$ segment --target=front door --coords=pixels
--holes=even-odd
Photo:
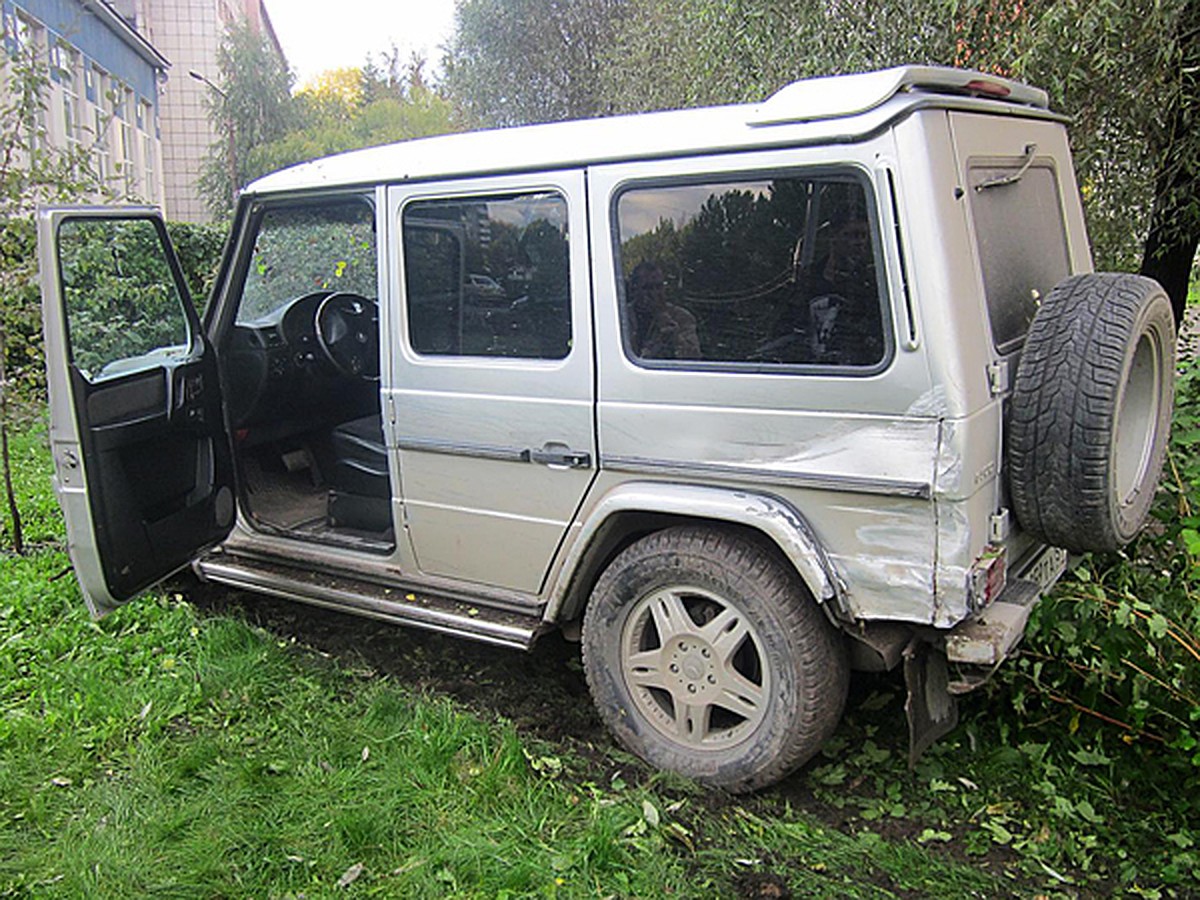
[[[386,359],[387,422],[399,451],[406,520],[418,565],[422,573],[535,595],[596,471],[591,320],[583,172],[569,171],[391,188],[387,205],[398,240],[393,248],[394,295],[401,298],[398,335]]]
[[[160,216],[153,209],[42,208],[37,221],[56,492],[66,520],[69,550],[88,607],[98,616],[189,563],[199,551],[224,539],[232,525],[235,511],[231,452],[223,418],[221,393],[213,349],[203,332]]]

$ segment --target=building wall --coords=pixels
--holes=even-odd
[[[207,88],[187,75],[193,70],[213,79],[217,70],[216,55],[224,29],[217,16],[217,0],[148,0],[145,19],[138,24],[142,32],[172,63],[161,97],[161,115],[166,208],[170,219],[193,222],[209,221],[210,216],[196,187],[205,157],[217,137],[209,121],[205,100]]]
[[[39,61],[48,66],[51,78],[42,119],[49,145],[84,152],[105,186],[102,195],[84,199],[97,200],[115,199],[163,204],[164,174],[159,130],[159,85],[167,62],[105,5],[77,0],[0,0],[6,58],[33,48]],[[4,89],[10,76],[4,71]]]
[[[264,30],[278,51],[278,46],[261,0],[125,0],[136,7],[138,29],[172,62],[161,97],[163,165],[168,216],[173,219],[195,222],[210,221],[210,215],[199,193],[197,185],[205,157],[220,138],[210,122],[206,103],[209,87],[189,76],[193,70],[221,86],[216,54],[226,29],[243,16],[252,26]]]

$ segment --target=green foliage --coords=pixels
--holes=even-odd
[[[63,300],[67,318],[72,359],[85,376],[93,379],[107,373],[108,368],[151,353],[185,355],[191,346],[190,333],[184,311],[184,298],[178,294],[160,236],[151,219],[138,219],[125,222],[85,218],[64,220],[57,231]]]
[[[209,113],[219,135],[210,148],[199,182],[200,191],[211,211],[219,217],[231,212],[235,192],[263,171],[254,169],[253,154],[260,145],[281,138],[296,122],[291,96],[292,77],[284,62],[264,35],[242,20],[229,26],[217,54],[218,86],[209,86]]]
[[[220,225],[167,222],[167,232],[179,258],[191,299],[198,309],[203,309],[212,292],[221,256],[227,239],[226,228]]]
[[[111,192],[91,167],[91,147],[82,142],[70,149],[56,146],[48,140],[46,99],[50,86],[50,73],[36,46],[30,45],[15,53],[10,52],[0,45],[0,65],[5,75],[5,89],[0,95],[0,220],[30,215],[39,203],[72,201],[87,195],[111,196]],[[103,133],[94,140],[105,139]]]
[[[1022,713],[1049,712],[1057,706],[1069,715],[1069,730],[1088,737],[1104,731],[1125,742],[1144,744],[1162,757],[1161,765],[1196,771],[1190,776],[1200,781],[1200,558],[1200,363],[1192,362],[1177,381],[1176,410],[1170,457],[1151,526],[1120,555],[1088,557],[1069,579],[1036,609],[1026,640],[1027,651],[1008,677],[1015,704]]]
[[[290,95],[291,77],[268,43],[250,28],[240,24],[229,31],[218,58],[223,88],[210,91],[210,115],[221,138],[212,145],[201,180],[201,189],[211,209],[220,215],[230,212],[234,191],[253,179],[288,166],[340,152],[453,131],[456,126],[452,104],[423,79],[421,58],[402,65],[394,48],[379,64],[370,61],[361,69],[344,69],[326,73],[318,83]]]
[[[451,98],[473,125],[494,127],[601,115],[611,110],[615,102],[602,80],[603,56],[630,4],[629,0],[575,0],[569,4],[552,0],[464,0],[456,5],[456,29],[445,63],[445,81]]]
[[[0,223],[0,325],[6,336],[5,359],[9,397],[21,404],[45,399],[45,374],[35,228],[31,219],[21,218]],[[182,267],[194,301],[200,302],[211,288],[223,243],[223,229],[215,226],[171,222],[167,228],[179,254]]]
[[[662,0],[633,0],[611,48],[606,49],[602,74],[606,95],[612,98],[616,112],[759,101],[787,83],[801,78],[881,68],[904,63],[950,63],[954,52],[954,4],[948,0],[910,0],[900,3],[843,3],[830,0],[696,0],[683,4]]]
[[[40,295],[37,277],[37,259],[35,230],[30,219],[11,219],[0,224],[0,330],[4,335],[4,366],[7,382],[5,388],[10,399],[18,398],[27,399],[44,394],[45,377],[42,350],[42,337]]]
[[[378,290],[375,248],[373,209],[359,200],[339,204],[322,202],[319,208],[295,207],[272,210],[267,213],[258,234],[245,285],[243,301],[237,312],[241,321],[255,319],[273,312],[297,297],[319,290],[349,291],[373,298]]]

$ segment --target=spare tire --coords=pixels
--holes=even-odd
[[[1009,417],[1007,459],[1010,494],[1015,514],[1022,528],[1044,542],[1076,552],[1115,550],[1131,540],[1142,526],[1152,502],[1165,455],[1173,402],[1175,326],[1171,305],[1163,288],[1150,278],[1127,274],[1098,273],[1073,276],[1060,283],[1043,301],[1030,327],[1016,376]]]

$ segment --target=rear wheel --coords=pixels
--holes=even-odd
[[[1014,510],[1022,527],[1043,541],[1077,552],[1115,550],[1133,538],[1141,527],[1150,509],[1166,449],[1172,406],[1175,335],[1173,313],[1167,295],[1154,280],[1134,275],[1105,273],[1074,276],[1063,281],[1045,298],[1030,328],[1013,391],[1008,454],[1009,480]]]
[[[687,526],[659,532],[633,544],[615,559],[598,582],[583,625],[584,668],[601,716],[620,742],[650,763],[732,791],[752,790],[776,781],[814,755],[840,719],[849,680],[843,641],[810,597],[794,571],[769,548],[733,531]]]

